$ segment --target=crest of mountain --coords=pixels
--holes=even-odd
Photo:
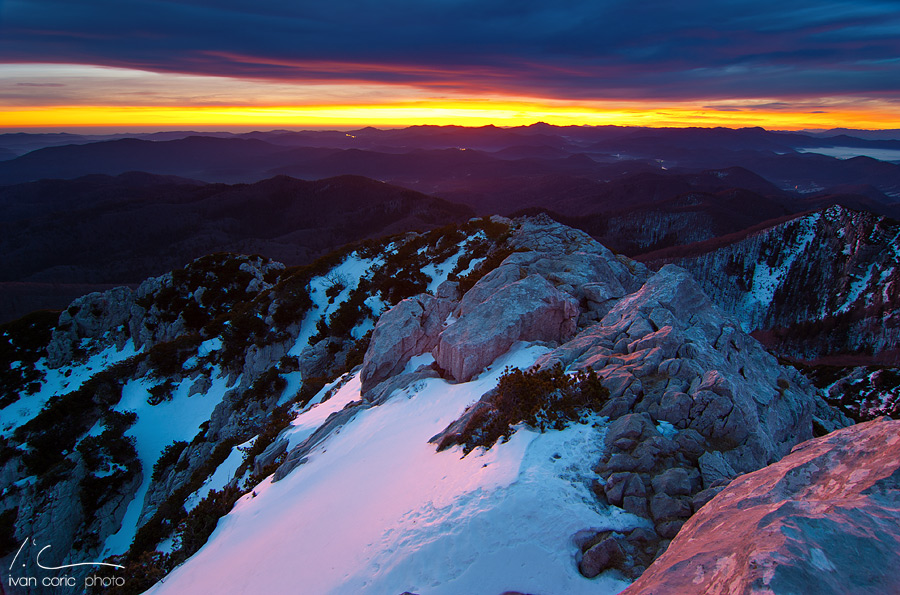
[[[75,145],[66,145],[41,148],[11,160],[0,162],[0,184],[10,185],[46,178],[74,178],[90,174],[116,175],[131,171],[140,171],[213,181],[241,182],[257,180],[264,176],[259,175],[267,160],[277,153],[284,152],[285,148],[254,139],[222,138],[207,136],[193,136],[169,141],[153,141],[129,138]]]
[[[139,173],[129,173],[114,177],[96,175],[74,180],[49,180],[0,188],[0,245],[6,255],[0,268],[0,282],[8,284],[3,300],[19,308],[2,311],[4,321],[39,307],[27,299],[28,294],[57,295],[57,301],[39,303],[44,307],[62,308],[75,296],[60,284],[78,284],[72,290],[83,292],[84,284],[136,284],[151,274],[159,274],[206,254],[224,251],[262,254],[293,265],[305,264],[345,243],[413,230],[423,230],[468,219],[472,213],[466,207],[372,180],[350,176],[309,182],[280,176],[251,184],[203,184],[182,179]]]
[[[647,255],[644,260],[653,266],[674,263],[690,271],[711,298],[740,321],[745,331],[753,333],[783,356],[806,360],[844,354],[870,353],[895,363],[900,342],[897,291],[900,281],[900,228],[896,221],[868,213],[834,206],[797,217],[741,237],[727,237],[679,249],[671,256],[661,253]]]
[[[897,533],[900,505],[900,422],[880,419],[841,430],[796,446],[784,459],[758,471],[737,478],[692,517],[666,551],[624,594],[757,592],[778,593],[815,592],[825,594],[868,593],[894,593],[900,590],[900,581],[893,570],[900,561],[900,540]]]
[[[547,213],[558,221],[586,231],[612,249],[634,257],[674,246],[680,246],[731,234],[756,224],[783,216],[791,210],[788,201],[775,197],[765,197],[750,191],[736,188],[729,188],[712,192],[692,191],[652,203],[581,216],[568,216],[555,211]],[[521,214],[533,214],[544,209],[525,209]]]
[[[211,256],[139,285],[86,296],[72,304],[55,323],[37,320],[1,332],[3,351],[16,361],[2,376],[13,397],[3,401],[2,521],[10,544],[32,533],[68,553],[61,563],[113,555],[136,593],[179,566],[154,592],[246,592],[252,575],[255,589],[286,593],[300,584],[313,591],[339,590],[469,592],[477,589],[576,592],[617,591],[626,585],[605,570],[615,566],[631,578],[639,574],[691,514],[735,476],[775,461],[801,440],[846,424],[796,371],[780,365],[705,297],[688,273],[670,265],[657,273],[600,245],[586,234],[543,217],[510,221],[498,217],[349,247],[306,267],[292,269],[260,257]],[[510,525],[510,515],[534,521]],[[0,562],[9,565],[14,548]]]
[[[792,151],[795,146],[803,143],[804,138],[799,135],[766,131],[762,128],[747,128],[735,129],[718,127],[716,128],[660,128],[629,131],[624,135],[595,144],[592,148],[604,151],[632,151],[642,153],[653,151],[662,152],[659,157],[668,156],[670,152],[680,150],[713,150],[720,149],[783,152]]]

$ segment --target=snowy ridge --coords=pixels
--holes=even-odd
[[[260,258],[213,255],[131,290],[85,296],[53,333],[49,348],[59,360],[84,345],[90,355],[133,340],[141,352],[92,372],[85,389],[59,396],[29,422],[12,430],[3,506],[14,511],[15,532],[40,534],[69,549],[71,560],[92,556],[125,566],[130,592],[244,592],[377,593],[536,592],[615,593],[640,574],[694,511],[728,480],[782,455],[816,427],[837,427],[845,421],[830,412],[799,374],[783,367],[709,302],[686,271],[668,266],[657,273],[609,250],[585,234],[544,218],[474,220],[465,226],[355,245],[304,268],[288,269]],[[63,407],[76,413],[61,437],[55,431]],[[797,246],[811,244],[808,231],[796,234]],[[786,267],[791,272],[801,260],[799,247]]]
[[[776,292],[784,283],[792,266],[797,259],[805,255],[816,235],[816,227],[822,215],[817,213],[795,221],[796,227],[787,243],[781,247],[778,257],[771,265],[767,252],[772,249],[765,243],[771,238],[764,236],[760,237],[760,242],[757,247],[759,260],[754,270],[749,290],[745,295],[741,310],[749,315],[741,320],[744,331],[754,330],[765,318],[767,306],[772,303]]]
[[[377,317],[402,298],[472,272],[494,248],[507,225],[477,220],[427,234],[408,234],[347,249],[306,268],[286,270],[283,265],[258,257],[218,254],[198,259],[183,269],[144,282],[136,291],[120,288],[79,298],[60,317],[40,358],[10,362],[10,378],[25,388],[0,402],[4,458],[0,462],[1,512],[12,513],[16,534],[41,534],[72,559],[111,557],[116,564],[148,554],[173,566],[206,540],[194,527],[206,527],[210,509],[259,483],[281,459],[277,446],[293,447],[318,428],[341,401],[333,381],[352,365],[347,360],[364,345]],[[298,411],[308,411],[281,444],[271,442]],[[3,335],[14,351],[35,341]],[[64,429],[55,421],[64,409],[74,413]],[[154,575],[143,567],[134,589]],[[56,492],[43,489],[48,481]]]

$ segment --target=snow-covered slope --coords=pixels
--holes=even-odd
[[[409,234],[347,248],[304,268],[291,269],[259,257],[214,254],[166,275],[146,280],[136,291],[120,288],[79,298],[56,321],[40,315],[3,327],[0,344],[6,365],[2,371],[0,486],[3,495],[0,558],[11,560],[24,536],[39,535],[69,562],[112,556],[136,571],[129,588],[135,592],[151,585],[157,572],[164,571],[200,547],[217,519],[243,490],[265,477],[279,455],[264,456],[273,439],[322,386],[360,362],[376,317],[399,300],[442,283],[449,277],[463,278],[500,245],[507,223],[476,221],[426,234]],[[33,557],[28,557],[23,573],[38,572]],[[135,561],[146,554],[156,557],[151,564]]]
[[[365,410],[308,454],[309,460],[280,482],[264,481],[235,505],[200,552],[148,593],[380,593],[498,593],[511,589],[535,592],[616,593],[626,585],[610,577],[600,584],[582,577],[573,561],[576,548],[571,536],[586,526],[623,529],[641,522],[620,510],[602,508],[590,492],[591,465],[601,445],[602,428],[582,424],[542,435],[526,430],[516,433],[510,441],[491,450],[462,457],[459,448],[438,453],[428,441],[495,384],[505,366],[528,367],[547,347],[519,345],[474,381],[452,385],[442,379],[427,379],[395,394],[383,405]],[[330,399],[346,402],[360,400],[359,376],[355,375]],[[294,424],[300,424],[326,402],[297,417]]]

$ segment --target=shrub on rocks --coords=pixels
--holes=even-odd
[[[489,392],[460,419],[431,441],[438,443],[438,450],[443,450],[456,444],[462,444],[465,454],[479,446],[489,448],[501,438],[508,438],[514,431],[513,425],[523,422],[541,431],[549,429],[561,429],[571,422],[578,420],[585,414],[599,411],[609,394],[593,370],[567,375],[560,365],[551,369],[521,371],[517,369],[507,369],[501,377],[496,388]]]

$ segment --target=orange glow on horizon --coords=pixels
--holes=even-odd
[[[759,126],[769,129],[789,130],[844,127],[862,129],[896,128],[900,118],[900,113],[888,110],[839,108],[822,113],[784,110],[749,109],[722,111],[685,104],[671,104],[661,107],[634,103],[604,106],[600,105],[544,104],[535,102],[471,101],[435,101],[357,105],[240,106],[78,106],[10,107],[0,109],[0,128],[12,129],[153,126],[151,127],[229,126],[290,127],[400,127],[420,124],[478,126],[488,125],[507,126],[527,125],[540,121],[556,125],[609,125],[663,127],[736,127]]]

